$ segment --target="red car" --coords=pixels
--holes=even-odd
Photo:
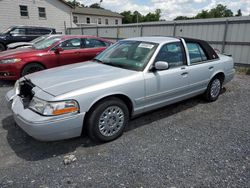
[[[104,39],[92,36],[85,36],[63,35],[59,36],[57,35],[36,43],[32,47],[26,48],[22,48],[0,52],[0,80],[16,80],[21,77],[27,74],[46,69],[63,65],[86,61],[94,58],[97,54],[101,52],[105,49],[112,44],[112,42]]]

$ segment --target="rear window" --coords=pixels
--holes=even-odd
[[[189,51],[190,62],[191,64],[200,63],[204,61],[207,61],[208,59],[208,58],[205,53],[201,46],[197,43],[187,43],[188,53]]]
[[[36,28],[38,29],[34,28],[28,28],[27,30],[27,34],[30,35],[35,35],[39,36],[49,34],[51,33],[51,30],[49,29],[40,29]]]

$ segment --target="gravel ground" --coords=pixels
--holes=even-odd
[[[250,76],[237,75],[231,83],[227,85],[219,99],[213,103],[207,103],[198,97],[143,115],[131,121],[124,135],[113,142],[97,145],[93,143],[86,137],[57,142],[46,143],[37,141],[30,137],[16,126],[10,112],[6,106],[4,96],[13,84],[12,82],[0,82],[0,187],[120,187],[250,187]],[[63,164],[64,157],[70,154],[76,156],[76,161],[67,165]]]

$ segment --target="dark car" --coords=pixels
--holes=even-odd
[[[15,80],[27,74],[42,70],[59,66],[64,65],[86,61],[90,60],[105,49],[112,44],[112,42],[104,39],[92,36],[63,35],[59,36],[52,36],[45,40],[36,43],[31,47],[26,48],[22,48],[0,52],[0,79],[9,80]]]
[[[15,27],[11,27],[1,33],[0,34],[0,51],[3,51],[7,49],[7,45],[12,43],[19,42],[28,42],[34,40],[34,39],[43,35],[54,34],[56,34],[56,30],[53,28],[42,27],[24,26],[13,26]]]

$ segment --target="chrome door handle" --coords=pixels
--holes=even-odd
[[[215,67],[212,66],[208,68],[210,69],[208,70],[211,70]]]
[[[184,76],[188,74],[188,72],[184,72],[180,75]]]

